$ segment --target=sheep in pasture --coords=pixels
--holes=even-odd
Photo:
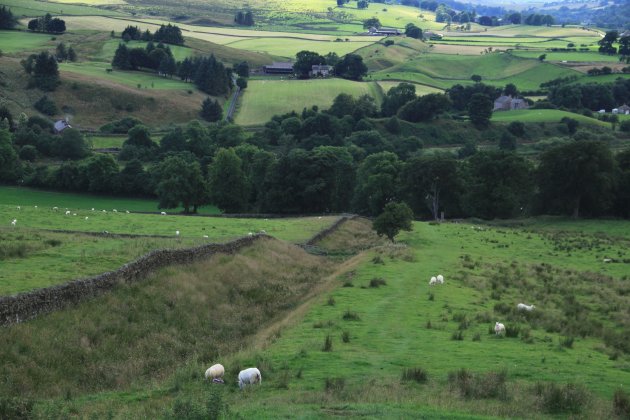
[[[613,260],[610,258],[604,258],[603,261],[605,263],[611,263]]]
[[[433,277],[431,277],[429,284],[431,286],[433,286],[437,284],[437,279],[434,275]]]
[[[91,211],[95,211],[95,208],[91,208]]]
[[[70,215],[71,213],[68,209],[65,213],[65,215]]]
[[[125,213],[128,214],[131,212],[127,210],[126,209]]]
[[[12,226],[16,226],[17,222],[17,219],[13,219],[11,223]]]
[[[215,364],[206,370],[205,374],[205,378],[206,380],[211,379],[214,383],[217,378],[219,380],[221,384],[223,381],[222,379],[224,375],[225,371],[224,366],[220,364]]]
[[[260,233],[265,234],[266,234],[266,232],[264,229],[260,231]]]
[[[238,381],[240,389],[243,389],[245,385],[257,384],[261,384],[262,380],[260,371],[256,368],[250,368],[240,371],[238,377]]]
[[[39,207],[36,205],[33,207],[36,209]]]
[[[439,284],[443,284],[444,282],[444,278],[440,273],[437,277],[437,281]]]
[[[71,214],[74,216],[77,216],[77,214],[75,213]]]
[[[180,231],[178,230],[176,230],[175,233],[176,236],[179,236],[180,235]]]
[[[500,335],[501,333],[505,334],[505,325],[501,323],[497,322],[495,324],[495,333],[496,335]]]
[[[209,238],[209,236],[207,235],[203,235],[203,238]]]
[[[87,217],[86,215],[85,220],[88,220],[88,216]]]
[[[161,212],[160,215],[167,215],[167,213],[165,212]]]
[[[104,208],[102,211],[103,213],[107,213],[107,212]]]
[[[249,237],[253,236],[253,233],[252,232],[248,232],[248,236],[251,236]]]
[[[53,207],[53,210],[56,211],[58,210],[58,207]]]
[[[113,209],[113,212],[117,213],[118,212],[117,209]]]
[[[21,210],[21,206],[17,206],[17,210]]]
[[[519,303],[516,308],[520,311],[527,311],[529,312],[535,309],[535,305],[527,305],[523,303]]]

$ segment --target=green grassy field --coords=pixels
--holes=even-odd
[[[126,14],[118,11],[82,5],[66,4],[56,2],[52,2],[33,0],[0,0],[0,5],[4,5],[9,6],[13,14],[18,17],[25,16],[40,16],[46,13],[58,15],[92,15],[115,16],[123,16]],[[80,2],[86,4],[92,2],[92,0],[88,0]]]
[[[40,49],[50,41],[50,35],[15,31],[0,31],[0,49],[5,53],[10,53],[20,51],[36,51]]]
[[[347,93],[356,97],[366,94],[374,96],[379,104],[381,99],[381,91],[375,83],[357,82],[333,78],[335,79],[309,80],[252,80],[240,99],[240,105],[235,118],[236,124],[247,125],[254,125],[266,123],[273,115],[286,113],[292,111],[300,111],[305,107],[316,105],[321,109],[327,109],[332,105],[333,99],[340,93]]]
[[[546,61],[558,61],[581,62],[607,62],[614,63],[618,62],[618,57],[601,54],[594,52],[544,52],[546,55]],[[543,53],[539,51],[512,50],[511,54],[518,57],[529,58],[537,58]]]
[[[330,278],[322,265],[278,244],[259,245],[233,257],[221,257],[183,269],[171,268],[151,276],[144,285],[122,288],[103,298],[6,330],[12,347],[0,347],[2,360],[19,359],[7,372],[14,382],[12,392],[35,396],[54,396],[35,407],[41,415],[71,411],[96,418],[107,413],[114,418],[156,417],[172,410],[174,403],[203,410],[210,395],[229,404],[231,416],[265,418],[322,418],[334,415],[373,417],[483,418],[496,417],[554,418],[577,415],[582,418],[612,418],[611,398],[615,389],[628,387],[629,355],[617,349],[627,345],[622,338],[628,328],[624,313],[628,303],[627,287],[630,235],[629,222],[547,218],[506,221],[504,227],[464,223],[442,224],[415,223],[413,232],[401,234],[398,245],[383,245],[341,263]],[[312,273],[315,266],[322,270],[309,281],[318,285],[315,293],[288,313],[252,333],[244,342],[241,333],[217,342],[224,352],[211,345],[197,346],[208,329],[225,331],[222,315],[233,313],[245,291],[231,293],[232,304],[222,306],[211,327],[198,326],[207,317],[196,312],[208,304],[201,284],[267,275],[275,288],[277,272]],[[584,386],[590,396],[576,396],[576,411],[551,412],[538,382],[575,383]],[[92,362],[62,372],[56,366],[67,366],[68,358],[58,356],[46,378],[36,369],[24,370],[34,360],[43,360],[49,352],[36,343],[50,330],[63,339],[52,345],[58,355],[81,353]],[[469,383],[471,392],[498,386],[497,395],[466,398],[460,385],[448,379],[449,373],[463,368],[473,373],[506,372],[504,385],[491,376],[482,384]],[[234,379],[240,369],[256,365],[263,374],[262,386],[238,392]],[[320,244],[333,253],[368,238],[363,231],[351,230]],[[203,381],[203,371],[216,361],[226,365],[226,386],[218,387]],[[130,355],[147,347],[160,348],[152,370],[144,363],[129,365]],[[401,381],[401,373],[408,368],[422,368],[427,378],[424,384]],[[181,331],[195,331],[196,342],[184,347],[187,362],[170,351],[181,346]],[[499,338],[489,331],[498,320],[517,335]],[[108,373],[117,370],[138,372],[134,387],[125,373],[114,383]],[[533,313],[520,313],[515,309],[518,302],[537,305]],[[428,279],[439,273],[445,276],[445,285],[430,287]],[[254,318],[233,325],[241,331],[262,321]],[[172,296],[171,310],[164,315],[163,295]],[[118,337],[138,337],[120,342],[113,348],[112,334]],[[163,328],[174,328],[165,346]],[[286,265],[288,261],[305,265],[306,270]],[[63,384],[59,389],[45,386],[51,381]],[[373,279],[380,279],[381,287],[369,287]],[[161,326],[154,323],[157,314],[162,314]],[[97,376],[98,366],[110,367]],[[604,345],[602,333],[612,334]],[[136,313],[124,308],[144,308]],[[117,308],[107,315],[103,308]],[[252,280],[245,290],[261,280]],[[326,337],[331,342],[324,352]]]
[[[416,91],[416,95],[420,96],[432,93],[440,93],[444,92],[440,89],[418,84],[414,84]],[[388,81],[380,81],[376,83],[382,88],[382,89],[385,94],[392,88],[398,86],[400,82]]]
[[[111,63],[91,62],[82,62],[80,63],[60,63],[59,68],[61,72],[75,73],[83,76],[92,77],[109,81],[132,87],[138,87],[144,89],[169,90],[195,90],[194,86],[189,83],[184,82],[175,77],[173,78],[161,77],[154,73],[134,71],[129,71],[115,70],[109,73],[105,70],[111,68]]]
[[[86,137],[86,139],[93,149],[114,148],[122,148],[123,144],[127,137],[121,137],[99,136],[89,136],[91,137]]]
[[[345,42],[323,41],[303,39],[285,38],[251,38],[253,39],[239,40],[226,44],[234,48],[258,52],[264,52],[276,56],[289,58],[293,58],[300,51],[304,50],[313,51],[318,53],[324,55],[330,52],[334,52],[341,56],[371,44],[375,41],[369,40],[362,42]]]
[[[558,122],[565,117],[571,118],[577,120],[583,124],[590,124],[609,127],[609,123],[605,123],[596,119],[587,117],[582,115],[560,110],[542,109],[528,109],[524,110],[516,110],[504,112],[494,112],[491,120],[494,122],[509,122],[513,121],[530,122]]]

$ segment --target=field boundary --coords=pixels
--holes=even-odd
[[[7,326],[23,322],[41,315],[65,308],[71,305],[99,296],[112,289],[119,284],[126,283],[131,284],[143,280],[147,275],[156,270],[167,266],[185,264],[209,257],[217,253],[232,254],[262,239],[274,239],[270,236],[265,234],[256,234],[222,244],[212,243],[186,249],[167,249],[155,250],[115,270],[88,278],[71,281],[63,284],[40,289],[11,296],[0,297],[0,325]]]
[[[313,236],[301,245],[304,248],[312,247],[318,242],[322,240],[333,233],[338,229],[346,222],[354,219],[360,217],[357,215],[345,214],[340,216],[340,218],[327,228],[320,231]]]

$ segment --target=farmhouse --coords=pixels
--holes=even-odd
[[[270,65],[266,65],[263,67],[264,73],[269,74],[294,74],[293,65],[291,62],[274,62]]]
[[[498,98],[494,101],[494,106],[493,111],[505,111],[521,109],[526,109],[530,107],[525,100],[517,98],[512,98],[512,96],[507,96],[503,95]]]
[[[402,35],[401,31],[395,28],[379,28],[373,27],[369,28],[369,35],[380,36],[397,36]]]
[[[329,65],[312,65],[312,68],[310,72],[310,76],[313,77],[322,76],[320,77],[325,77],[329,76],[332,72],[333,68]]]
[[[56,134],[59,134],[68,128],[72,128],[68,122],[64,119],[65,120],[59,120],[55,122],[54,126],[54,130]]]
[[[623,105],[617,108],[619,114],[626,114],[626,115],[630,114],[630,106],[629,106],[626,104]]]

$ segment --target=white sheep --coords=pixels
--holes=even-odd
[[[130,211],[126,210],[126,212],[125,210],[126,214],[130,214]]]
[[[241,390],[246,385],[261,384],[262,380],[260,371],[256,368],[249,368],[239,372],[238,381]]]
[[[605,263],[611,263],[613,260],[610,258],[604,258],[603,261]]]
[[[86,216],[85,218],[86,222],[88,220],[88,216]]]
[[[253,236],[253,232],[248,232],[248,236],[251,236],[249,237]]]
[[[175,233],[176,236],[179,236],[180,235],[180,231],[178,230],[176,230]]]
[[[11,223],[12,226],[16,226],[17,222],[17,219],[13,219]]]
[[[160,215],[167,215],[167,213],[165,212],[161,212]]]
[[[206,370],[205,375],[205,379],[219,379],[223,377],[225,372],[224,366],[220,364],[215,364]]]
[[[107,213],[107,212],[104,208],[102,211],[103,213]]]
[[[264,229],[260,231],[260,233],[265,234],[266,234],[266,232]]]
[[[429,284],[431,286],[433,286],[437,284],[437,279],[434,275],[433,277],[431,277]]]
[[[21,210],[21,206],[18,205],[17,208],[17,210]]]
[[[504,324],[497,322],[495,324],[495,329],[494,327],[495,333],[496,335],[500,335],[501,333],[505,333],[506,329]]]
[[[203,238],[209,238],[209,236],[207,235],[203,235]]]
[[[91,211],[95,211],[95,208],[91,208]]]
[[[65,213],[65,215],[70,215],[71,213],[68,209]]]
[[[118,212],[117,209],[113,209],[113,212],[117,213]]]
[[[444,282],[444,278],[440,273],[437,277],[437,281],[439,284],[443,284]]]
[[[56,211],[58,210],[58,207],[53,207],[53,210]]]
[[[36,205],[33,207],[36,209],[39,207]]]
[[[77,216],[77,214],[75,213],[71,214],[74,216]]]
[[[535,305],[527,305],[523,303],[519,303],[516,308],[520,311],[526,311],[531,312],[534,308],[535,310]]]

